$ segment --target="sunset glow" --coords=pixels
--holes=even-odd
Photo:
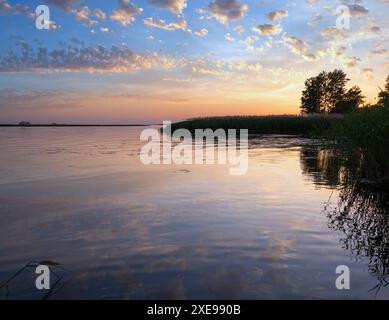
[[[374,102],[380,87],[384,84],[389,68],[389,26],[387,20],[389,2],[384,0],[346,1],[312,0],[282,1],[224,0],[160,0],[78,1],[68,0],[26,1],[0,0],[0,38],[2,45],[0,51],[0,123],[16,123],[23,120],[39,123],[158,123],[164,120],[177,120],[199,116],[232,115],[298,114],[301,93],[305,79],[323,70],[343,69],[351,79],[350,85],[358,84],[369,102]],[[35,7],[41,4],[49,5],[51,15],[50,30],[38,30],[35,26]],[[335,29],[338,5],[347,4],[351,12],[350,30]]]

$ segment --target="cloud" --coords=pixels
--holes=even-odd
[[[17,44],[18,54],[14,50],[6,56],[0,56],[0,72],[59,72],[107,72],[111,73],[134,72],[146,69],[157,68],[169,69],[175,66],[176,61],[172,56],[155,53],[135,53],[129,48],[125,46],[118,47],[114,46],[107,48],[100,45],[94,46],[85,46],[83,42],[75,39],[71,43],[58,49],[51,50],[41,47],[34,49],[27,43],[20,39]]]
[[[321,34],[322,36],[326,36],[339,33],[340,31],[341,30],[335,27],[328,27],[326,28],[322,30],[321,29]]]
[[[151,4],[158,8],[163,8],[168,10],[174,13],[182,13],[184,9],[185,9],[187,5],[187,1],[185,0],[150,0]]]
[[[1,0],[0,3],[0,12],[7,12],[11,10],[12,8],[10,4],[5,0]]]
[[[76,19],[81,20],[88,20],[88,17],[90,13],[90,9],[86,6],[83,7],[75,10],[74,9],[74,14],[76,18]]]
[[[0,12],[6,13],[10,13],[16,15],[22,15],[26,16],[30,18],[35,18],[36,16],[35,10],[34,10],[27,5],[22,5],[24,4],[17,3],[13,6],[9,4],[6,0],[0,0]]]
[[[258,25],[252,28],[253,31],[259,33],[263,35],[276,35],[281,33],[282,29],[279,25],[267,24],[261,24],[263,25]]]
[[[385,55],[389,53],[389,51],[387,49],[383,48],[376,48],[378,49],[374,49],[370,51],[371,54],[378,55]]]
[[[161,19],[155,20],[151,17],[150,17],[143,20],[144,24],[148,26],[162,29],[170,31],[180,30],[187,31],[188,29],[186,20],[182,19],[176,22],[171,23],[167,23],[166,21]]]
[[[32,10],[29,6],[20,4],[21,3],[17,3],[12,9],[14,14],[20,14],[31,18],[35,18],[36,16],[35,10]]]
[[[357,17],[363,15],[368,14],[369,10],[363,6],[361,5],[356,4],[348,5],[348,8],[349,6],[351,16]]]
[[[308,47],[307,43],[304,41],[296,37],[292,36],[285,36],[283,40],[283,44],[289,48],[293,52],[297,54],[303,54],[307,51]]]
[[[163,78],[162,81],[168,81],[182,83],[188,83],[193,81],[193,79],[189,78],[179,78],[169,77],[165,77],[167,78]]]
[[[288,16],[288,11],[284,10],[275,10],[277,11],[273,11],[267,14],[267,17],[271,20],[278,20]]]
[[[315,17],[308,21],[308,25],[312,26],[316,24],[318,22],[322,20],[324,18],[319,14],[318,13]]]
[[[259,40],[259,38],[257,36],[253,35],[249,36],[248,36],[243,40],[242,41],[242,42],[248,44],[246,45],[250,45]]]
[[[379,26],[374,26],[376,25],[372,26],[368,29],[372,32],[375,33],[380,33],[381,29]]]
[[[77,2],[73,0],[46,0],[47,5],[48,4],[52,4],[57,6],[61,8],[66,11],[71,11],[72,7],[74,2]]]
[[[260,63],[256,62],[248,62],[243,60],[235,61],[227,61],[223,60],[211,61],[204,58],[200,58],[200,59],[189,61],[193,74],[197,75],[206,76],[212,76],[221,77],[227,79],[231,79],[246,80],[250,78],[257,79],[259,74],[262,74],[263,67]]]
[[[316,54],[307,52],[309,47],[307,43],[303,40],[293,36],[284,36],[282,42],[290,51],[298,56],[302,57],[304,60],[311,61],[316,61],[320,58],[320,54]]]
[[[226,23],[229,21],[242,19],[245,15],[248,10],[248,5],[242,3],[238,0],[213,0],[205,9],[209,16],[214,18],[218,20],[218,21],[222,23]]]
[[[345,57],[344,62],[345,67],[349,68],[353,68],[356,67],[361,60],[361,59],[354,56],[352,57]]]
[[[143,9],[138,7],[134,4],[132,3],[128,0],[119,0],[119,5],[118,9],[113,10],[110,16],[111,19],[116,21],[119,23],[123,26],[127,26],[131,24],[135,21],[135,16],[143,12]]]
[[[3,111],[9,109],[14,111],[15,109],[22,108],[24,109],[27,104],[29,109],[31,108],[44,109],[49,107],[53,109],[58,110],[58,108],[70,108],[79,106],[80,98],[74,96],[73,92],[70,97],[68,93],[67,93],[56,90],[31,90],[25,89],[21,90],[17,89],[6,88],[4,89],[0,89],[0,107]]]
[[[347,38],[348,37],[344,30],[343,29],[331,26],[332,27],[328,27],[320,31],[321,35],[324,37],[330,37],[335,38],[339,40],[343,40]]]
[[[106,15],[105,12],[100,9],[94,9],[93,12],[93,16],[100,20],[102,20],[106,19]]]
[[[62,27],[59,25],[54,21],[49,21],[49,27],[51,31],[57,31]]]
[[[369,80],[373,80],[374,78],[374,70],[371,68],[366,68],[362,69],[362,75],[363,75],[365,79]]]
[[[225,34],[224,38],[228,41],[232,42],[236,40],[235,39],[232,35],[231,33],[226,33],[228,34]]]
[[[200,29],[194,32],[194,34],[200,37],[204,37],[208,35],[208,30],[204,28],[203,28],[201,29]]]
[[[89,17],[91,14],[91,10],[86,6],[85,6],[81,8],[78,8],[72,11],[75,17],[78,21],[82,21],[82,23],[86,26],[93,26],[99,23],[98,22],[98,21],[91,19]]]
[[[75,1],[62,1],[48,0],[47,3],[52,4],[58,6],[67,12],[72,14],[77,20],[82,22],[85,26],[93,26],[99,22],[89,17],[92,15],[100,20],[104,20],[106,17],[105,13],[102,10],[98,9],[91,11],[88,6],[72,9],[72,6]],[[35,10],[26,5],[18,3],[12,6],[5,0],[0,0],[0,12],[4,12],[8,13],[24,15],[35,20],[36,16]],[[50,29],[56,31],[61,27],[53,21],[49,21]]]
[[[234,30],[236,33],[241,34],[245,32],[245,28],[241,25],[239,25],[235,27]]]

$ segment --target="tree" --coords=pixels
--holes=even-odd
[[[346,74],[341,70],[337,69],[331,72],[321,72],[318,76],[307,79],[305,83],[305,89],[302,94],[301,103],[301,111],[306,114],[321,113],[346,113],[356,109],[363,103],[364,98],[359,87],[355,86],[347,91],[346,86],[350,79],[348,79]]]
[[[31,126],[31,123],[27,121],[20,121],[18,125],[23,127],[30,126]]]
[[[346,74],[341,70],[335,70],[326,74],[324,71],[325,83],[324,94],[324,112],[328,113],[333,112],[337,105],[343,101],[345,97],[346,93],[346,85],[349,80]]]
[[[301,108],[303,113],[308,114],[320,113],[321,111],[322,100],[323,92],[323,83],[324,79],[319,76],[310,78],[305,81],[305,85],[306,89],[303,91],[301,101]]]
[[[358,86],[354,86],[348,90],[340,101],[336,104],[335,108],[330,112],[335,113],[348,113],[353,111],[359,108],[364,102],[365,97],[362,94],[361,90]]]
[[[385,106],[389,106],[389,75],[386,80],[385,86],[383,90],[381,88],[381,91],[378,96],[378,105],[383,107]]]

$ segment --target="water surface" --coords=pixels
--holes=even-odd
[[[48,297],[52,299],[313,299],[389,298],[386,280],[388,263],[387,244],[388,225],[386,215],[377,209],[374,202],[356,207],[346,201],[355,193],[346,195],[340,183],[340,171],[329,151],[311,140],[297,137],[263,136],[250,140],[249,172],[242,176],[229,176],[227,166],[219,165],[197,166],[144,166],[139,159],[141,128],[0,128],[0,284],[30,261],[54,260],[66,269],[55,269],[61,279]],[[1,297],[41,299],[43,294],[34,288],[35,276],[31,267],[27,269],[9,283],[8,291],[3,287],[0,291]],[[351,271],[351,291],[338,291],[335,286],[337,265],[348,265]]]

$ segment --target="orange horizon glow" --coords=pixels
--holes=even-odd
[[[300,3],[262,3],[252,0],[228,0],[222,5],[210,5],[210,0],[188,1],[182,0],[180,10],[164,1],[165,5],[157,7],[144,0],[133,0],[134,4],[118,14],[116,2],[85,2],[85,8],[79,9],[77,1],[69,0],[66,8],[53,1],[50,9],[55,20],[54,28],[44,32],[36,30],[28,10],[33,11],[33,2],[22,11],[12,0],[4,0],[7,5],[0,6],[0,20],[13,28],[0,30],[0,35],[3,45],[0,49],[0,123],[17,123],[22,120],[37,123],[99,123],[103,124],[158,123],[164,120],[174,121],[197,117],[241,115],[261,115],[300,114],[300,99],[305,80],[323,71],[344,70],[350,79],[348,86],[359,85],[368,104],[374,102],[389,73],[388,27],[385,22],[388,2],[377,3],[367,0],[363,4],[349,5],[351,12],[350,29],[335,28],[337,5],[327,0]]]

